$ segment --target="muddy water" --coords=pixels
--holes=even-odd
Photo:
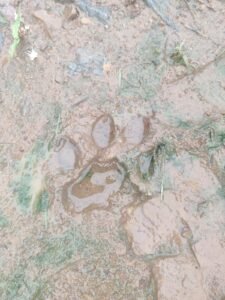
[[[171,1],[161,4],[156,1],[62,1],[26,1],[0,1],[0,181],[0,300],[32,299],[172,300],[225,300],[225,189],[224,180],[225,152],[224,85],[225,67],[224,44],[224,2],[220,0],[210,1]],[[20,25],[15,17],[16,10],[23,16]],[[9,50],[16,46],[15,55],[9,59]]]
[[[115,132],[114,122],[112,117],[109,115],[103,115],[98,118],[93,126],[92,135],[92,137],[96,145],[100,148],[107,148],[110,144],[114,138]]]
[[[104,163],[105,164],[94,163],[85,170],[81,174],[76,181],[72,181],[65,186],[62,198],[63,206],[69,211],[81,212],[89,208],[103,208],[108,206],[109,197],[113,194],[119,191],[124,179],[125,173],[122,167],[115,160],[114,162]]]

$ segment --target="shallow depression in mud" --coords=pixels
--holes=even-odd
[[[62,201],[64,206],[67,211],[71,212],[75,212],[79,213],[85,210],[97,208],[107,208],[109,205],[109,199],[112,194],[118,192],[124,180],[125,175],[125,171],[121,165],[116,161],[111,161],[106,163],[99,163],[97,162],[93,163],[84,170],[77,180],[73,180],[64,186],[62,196]]]

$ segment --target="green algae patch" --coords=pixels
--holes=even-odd
[[[95,238],[81,226],[69,229],[62,233],[51,237],[47,236],[40,241],[40,252],[32,258],[32,263],[41,270],[41,274],[45,274],[43,270],[51,270],[52,274],[57,274],[59,280],[64,280],[65,272],[69,272],[73,276],[77,282],[88,280],[90,286],[100,286],[102,287],[93,292],[93,299],[101,299],[106,292],[109,298],[124,299],[129,296],[132,299],[148,299],[147,296],[151,294],[150,281],[148,274],[144,274],[139,270],[139,266],[143,271],[143,263],[129,260],[126,256],[117,256],[115,247],[107,240],[99,238]],[[137,278],[147,281],[145,288],[136,288]],[[49,280],[52,280],[50,275]]]
[[[37,203],[36,201],[36,206],[34,208],[35,211],[38,212],[46,212],[48,210],[50,203],[49,194],[46,190],[42,190],[40,194],[39,195]]]
[[[9,221],[8,220],[1,212],[0,210],[0,230],[8,226],[9,225]]]
[[[1,274],[0,281],[0,298],[3,300],[31,300],[35,299],[42,300],[46,299],[46,295],[48,294],[48,288],[46,283],[39,278],[32,279],[28,274],[28,266],[23,264],[17,266],[13,272],[7,276]]]
[[[24,211],[35,211],[39,212],[43,210],[43,208],[48,206],[42,204],[47,202],[47,198],[46,181],[41,169],[42,164],[44,160],[48,158],[48,145],[44,141],[38,140],[35,145],[31,152],[20,162],[17,168],[17,176],[15,181],[13,185],[14,191],[17,197],[17,203],[20,208]]]
[[[23,212],[28,212],[37,213],[44,212],[48,210],[50,204],[49,195],[47,187],[47,181],[46,176],[43,171],[43,166],[47,159],[48,159],[55,140],[61,129],[61,108],[56,104],[46,104],[46,116],[48,121],[47,128],[47,136],[38,138],[30,152],[25,155],[21,161],[17,164],[16,169],[16,176],[14,181],[12,184],[13,190],[16,196],[16,200],[19,207]]]
[[[9,54],[10,58],[13,58],[15,56],[16,52],[17,49],[20,43],[20,35],[19,33],[22,20],[22,16],[20,14],[16,14],[15,20],[12,25],[11,28],[12,35],[13,41],[11,45],[9,50]]]
[[[36,265],[41,267],[50,266],[56,267],[61,265],[65,263],[81,251],[87,246],[87,242],[82,236],[80,232],[75,230],[67,230],[64,234],[52,237],[48,237],[44,238],[41,242],[41,246],[43,250],[35,257],[33,258]]]
[[[78,227],[76,228],[68,229],[63,233],[53,236],[47,236],[40,240],[40,245],[41,251],[35,256],[32,259],[36,266],[43,268],[48,267],[56,268],[66,264],[75,258],[81,256],[84,258],[86,258],[97,253],[103,252],[107,250],[108,243],[104,240],[92,239],[88,234],[84,234],[82,228]]]

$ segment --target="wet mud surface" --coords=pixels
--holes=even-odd
[[[7,300],[61,299],[76,300],[225,300],[225,66],[224,22],[225,2],[221,0],[207,1],[170,0],[166,1],[140,0],[109,1],[65,0],[30,1],[0,0],[0,238],[0,299]]]

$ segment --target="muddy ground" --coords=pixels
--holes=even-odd
[[[225,294],[225,63],[224,18],[225,6],[224,0],[171,0],[163,1],[147,0],[69,1],[57,0],[0,0],[0,215],[0,299],[117,300],[225,300]]]

